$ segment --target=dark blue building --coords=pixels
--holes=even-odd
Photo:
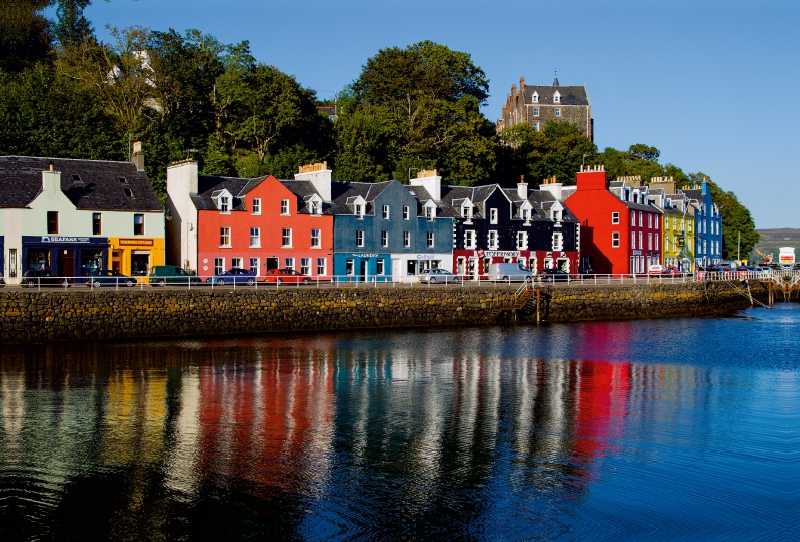
[[[714,202],[711,195],[709,182],[703,182],[700,186],[696,186],[692,189],[681,191],[689,198],[696,201],[695,220],[695,264],[699,267],[705,267],[712,264],[719,264],[722,259],[722,221],[718,206]]]

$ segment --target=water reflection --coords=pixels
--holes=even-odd
[[[759,398],[747,393],[770,386],[744,372],[722,366],[671,365],[618,357],[636,354],[631,344],[620,345],[620,327],[607,323],[542,330],[474,330],[380,334],[367,339],[357,334],[194,342],[32,347],[5,350],[0,375],[0,534],[23,538],[56,538],[72,533],[123,539],[262,536],[347,539],[371,534],[391,538],[438,538],[446,533],[481,539],[553,538],[589,532],[602,522],[599,507],[608,483],[636,480],[630,462],[641,468],[660,462],[665,451],[700,459],[711,450],[742,440],[741,428]],[[565,356],[564,334],[599,353],[613,352],[614,361]],[[796,373],[781,379],[785,398],[797,392]],[[673,483],[660,471],[650,482]],[[554,357],[521,355],[539,349]],[[609,475],[609,460],[624,473]],[[635,491],[627,495],[626,506],[633,506]],[[625,332],[642,330],[623,323]]]

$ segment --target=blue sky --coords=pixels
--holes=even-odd
[[[471,0],[137,0],[96,0],[86,13],[101,39],[107,39],[106,24],[120,27],[138,25],[158,30],[198,28],[229,44],[249,39],[255,58],[295,76],[300,84],[327,98],[357,77],[363,64],[380,49],[430,40],[470,53],[489,78],[491,96],[483,112],[494,121],[511,87],[523,75],[528,84],[550,84],[556,68],[561,85],[586,85],[591,99],[598,148],[625,148],[636,142],[660,148],[662,163],[671,162],[690,172],[702,171],[727,190],[732,190],[752,210],[758,228],[800,227],[800,155],[798,151],[800,76],[800,1],[678,0],[647,1],[633,0],[499,0],[478,2]]]

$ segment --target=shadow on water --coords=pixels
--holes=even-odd
[[[4,349],[0,376],[0,533],[4,540],[102,538],[122,540],[219,538],[338,539],[542,539],[634,536],[648,532],[679,537],[684,527],[748,531],[770,515],[777,495],[761,487],[758,480],[781,484],[775,463],[787,442],[775,436],[788,419],[797,421],[792,401],[796,398],[798,310],[754,311],[725,319],[587,323],[536,328],[468,328],[449,330],[295,335],[284,337],[21,346]],[[756,341],[787,358],[751,361]]]

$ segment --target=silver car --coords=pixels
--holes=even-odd
[[[445,284],[452,283],[458,283],[461,281],[461,277],[447,270],[438,268],[430,269],[419,276],[420,282],[426,282],[432,284],[441,283]]]

